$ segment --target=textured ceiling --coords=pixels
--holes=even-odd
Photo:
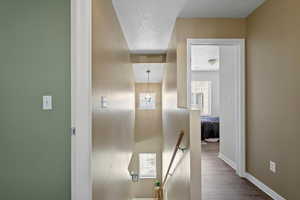
[[[190,18],[242,18],[247,16],[254,10],[264,2],[264,0],[112,0],[115,9],[129,47],[132,53],[161,53],[166,51],[175,22],[177,17]]]
[[[117,14],[130,49],[134,53],[159,53],[163,52],[167,49],[170,37],[177,17],[181,10],[185,4],[186,0],[113,0],[113,4]]]
[[[253,12],[256,8],[262,4],[265,0],[188,0],[186,4],[180,14],[179,17],[186,18],[244,18],[246,17]]]
[[[135,82],[140,83],[146,83],[147,81],[148,80],[146,71],[149,70],[151,71],[150,76],[149,75],[150,81],[148,82],[154,83],[158,83],[162,81],[163,71],[163,63],[136,63],[138,64],[133,64],[134,73],[135,77]]]

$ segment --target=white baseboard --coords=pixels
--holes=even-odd
[[[226,163],[232,168],[235,170],[237,169],[236,163],[224,155],[225,154],[219,153],[218,157]]]
[[[266,185],[262,182],[250,174],[249,173],[245,173],[245,178],[247,179],[256,186],[268,195],[275,200],[287,200],[281,196]]]

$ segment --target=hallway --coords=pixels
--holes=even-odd
[[[208,143],[206,144],[202,144],[202,199],[205,200],[272,200],[270,198],[257,188],[249,182],[247,180],[239,178],[235,173],[233,169],[227,165],[227,164],[217,157],[219,150],[219,143]]]

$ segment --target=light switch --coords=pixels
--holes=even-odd
[[[108,108],[108,101],[107,97],[103,96],[101,96],[101,109],[105,109]]]
[[[52,103],[52,96],[43,96],[43,110],[52,110],[52,106],[53,108]]]

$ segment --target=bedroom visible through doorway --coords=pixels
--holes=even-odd
[[[202,177],[202,199],[209,199],[214,195],[220,195],[220,200],[223,194],[214,189],[218,185],[224,185],[223,189],[226,191],[226,179],[236,179],[237,183],[244,174],[244,161],[245,157],[244,142],[244,81],[244,57],[244,40],[240,39],[190,39],[188,42],[188,61],[189,101],[191,109],[198,109],[202,112],[198,122],[201,123],[201,133],[198,138],[201,138],[202,158],[202,167],[201,171]],[[228,195],[237,195],[238,191],[233,190],[231,194],[230,191],[225,192]]]

